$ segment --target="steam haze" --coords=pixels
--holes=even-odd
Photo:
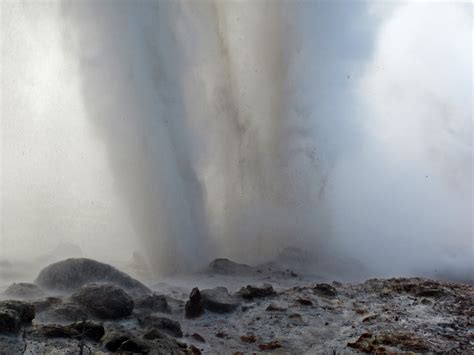
[[[60,243],[72,243],[82,248],[84,255],[106,261],[128,260],[134,251],[142,255],[155,274],[196,271],[215,257],[227,257],[240,262],[257,263],[271,260],[288,247],[300,248],[312,255],[311,272],[341,272],[340,264],[360,267],[365,276],[411,275],[473,278],[473,250],[472,5],[468,3],[419,2],[387,3],[378,2],[188,1],[103,1],[22,2],[2,1],[1,215],[0,259],[33,258],[53,250]]]

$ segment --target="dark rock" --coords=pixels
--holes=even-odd
[[[89,284],[84,286],[72,295],[71,299],[82,306],[91,314],[96,317],[106,319],[115,319],[128,316],[132,313],[134,306],[133,300],[127,293],[117,286],[110,284]]]
[[[190,299],[186,302],[185,307],[185,314],[186,318],[196,318],[200,316],[204,313],[204,309],[202,304],[201,301],[201,294],[198,288],[193,288],[190,294]]]
[[[205,342],[205,340],[200,334],[196,333],[195,333],[191,335],[193,336],[192,337],[196,340],[200,342]]]
[[[253,334],[248,334],[240,337],[241,341],[247,343],[255,343],[257,340],[256,336]]]
[[[316,284],[316,285],[312,287],[314,293],[320,296],[331,298],[333,298],[337,296],[337,292],[336,288],[328,284],[322,283],[320,284]]]
[[[151,295],[146,295],[135,298],[135,309],[144,309],[149,310],[154,312],[171,313],[171,308],[168,304],[166,297],[162,295],[153,294]]]
[[[200,350],[195,346],[194,345],[190,345],[189,348],[189,352],[193,355],[200,355],[202,354]]]
[[[70,322],[79,321],[83,319],[87,316],[87,312],[79,305],[69,302],[65,302],[51,307],[48,311],[39,313],[38,316],[39,319],[43,319],[48,321],[63,322]]]
[[[224,287],[217,287],[213,289],[208,289],[201,291],[201,303],[204,308],[212,312],[220,313],[224,313],[233,312],[239,306],[239,302],[233,297],[229,294],[228,290]]]
[[[273,303],[271,303],[268,307],[267,305],[266,311],[273,312],[283,312],[287,310],[287,308],[281,307]]]
[[[276,293],[273,288],[272,285],[268,284],[263,284],[262,286],[258,286],[248,285],[246,287],[242,287],[237,294],[239,296],[245,299],[263,298],[264,297],[272,296],[276,295]]]
[[[69,326],[54,324],[43,324],[41,325],[37,325],[33,331],[33,336],[37,336],[51,338],[79,338],[81,334],[77,330]]]
[[[228,334],[224,332],[219,332],[215,334],[216,337],[221,338],[227,338],[228,336]]]
[[[102,324],[94,321],[86,320],[87,321],[76,322],[69,325],[72,329],[74,329],[79,332],[80,335],[91,340],[98,342],[103,337],[105,332],[104,328]]]
[[[282,346],[277,340],[273,340],[273,341],[267,343],[263,343],[258,345],[258,348],[262,351],[274,350],[282,347]]]
[[[37,285],[29,283],[14,283],[8,287],[4,292],[6,296],[17,299],[34,299],[43,297],[44,293]]]
[[[109,332],[101,339],[103,344],[106,349],[112,352],[128,352],[145,354],[150,351],[150,346],[144,342],[139,339],[135,337],[130,333],[125,331],[117,330]]]
[[[17,333],[22,325],[32,324],[31,323],[35,316],[34,306],[30,303],[14,300],[9,300],[0,302],[0,333]]]
[[[61,304],[62,304],[63,300],[61,298],[55,297],[47,297],[47,298],[34,301],[33,304],[36,312],[42,312],[50,309],[54,306]]]
[[[414,334],[403,332],[385,332],[376,335],[369,333],[362,334],[355,342],[346,344],[347,346],[367,353],[390,352],[386,347],[396,348],[397,350],[417,352],[425,352],[430,351],[431,347],[424,339],[418,337]]]
[[[153,340],[158,339],[162,339],[168,337],[162,331],[157,328],[153,327],[152,327],[148,329],[147,329],[143,336],[146,339]]]
[[[180,323],[171,319],[157,316],[152,314],[139,319],[139,322],[142,327],[156,328],[174,337],[182,337],[183,333],[181,329]]]
[[[101,339],[105,332],[102,324],[96,322],[90,321],[86,321],[82,322],[78,322],[67,325],[51,324],[46,324],[36,325],[32,333],[33,336],[36,336],[52,338],[71,338],[79,340],[83,338],[89,339],[97,342]]]
[[[303,298],[299,298],[295,300],[297,301],[296,302],[301,305],[306,306],[312,306],[313,304],[313,302],[311,300]]]
[[[148,288],[141,283],[115,268],[107,264],[101,263],[90,259],[82,258],[72,258],[57,262],[52,264],[43,269],[39,274],[35,282],[38,285],[43,288],[55,291],[66,292],[74,291],[86,284],[97,282],[105,282],[115,284],[130,292],[140,294],[152,292]]]
[[[211,262],[208,267],[208,271],[218,274],[227,275],[242,275],[252,273],[250,272],[254,269],[248,265],[236,263],[227,259],[223,258],[218,258]]]

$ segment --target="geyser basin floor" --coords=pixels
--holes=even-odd
[[[150,285],[155,293],[166,295],[172,313],[151,313],[153,317],[164,317],[179,322],[183,336],[176,338],[177,342],[188,344],[180,348],[169,333],[171,328],[177,334],[171,323],[159,329],[160,338],[152,341],[143,338],[146,333],[150,334],[152,327],[142,321],[151,311],[138,310],[136,298],[134,314],[117,320],[98,321],[105,326],[106,335],[121,328],[138,341],[144,342],[153,349],[163,349],[164,344],[174,343],[178,352],[196,353],[196,348],[205,353],[235,353],[280,352],[296,354],[336,351],[345,353],[358,352],[411,351],[415,352],[444,351],[474,351],[474,286],[415,278],[373,279],[360,284],[339,283],[317,284],[321,280],[301,277],[290,270],[277,271],[275,264],[272,269],[266,268],[240,269],[222,274],[222,268],[192,276],[169,278],[162,282]],[[192,287],[203,289],[219,286],[226,286],[231,294],[249,284],[260,284],[264,282],[270,283],[276,292],[272,295],[250,299],[237,298],[238,307],[234,312],[222,314],[207,311],[196,319],[186,319],[183,305],[189,298],[189,292]],[[0,353],[24,354],[78,352],[79,340],[56,337],[52,338],[31,336],[44,325],[36,318],[31,326],[27,326],[18,336],[0,334]],[[105,351],[103,342],[87,340],[86,345],[93,351]]]

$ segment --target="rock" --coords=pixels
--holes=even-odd
[[[219,332],[215,334],[216,337],[221,338],[227,338],[228,336],[228,334],[224,332]]]
[[[90,259],[82,258],[72,258],[57,262],[52,264],[43,269],[39,274],[35,282],[38,285],[42,288],[54,291],[63,292],[71,292],[76,290],[86,284],[97,282],[105,282],[117,285],[130,292],[140,294],[146,294],[151,292],[148,288],[141,283],[115,268],[107,264],[101,263]]]
[[[282,346],[277,340],[273,340],[273,341],[267,343],[263,343],[258,345],[258,348],[262,351],[274,350],[282,347]]]
[[[156,328],[174,337],[182,337],[183,333],[181,329],[181,326],[179,322],[164,317],[160,317],[152,314],[139,319],[139,322],[142,327]]]
[[[312,306],[313,304],[314,303],[310,300],[305,298],[297,298],[296,300],[296,304],[297,303],[304,306]]]
[[[369,333],[362,334],[355,342],[346,344],[347,346],[364,352],[391,352],[395,350],[418,352],[426,352],[431,350],[429,343],[413,334],[405,332],[383,332],[376,335]],[[387,349],[388,347],[392,349]]]
[[[68,302],[52,306],[48,311],[42,312],[38,314],[38,318],[42,320],[52,321],[59,322],[69,322],[80,321],[86,317],[87,313],[81,306],[74,303]]]
[[[0,333],[17,333],[20,329],[22,325],[27,325],[31,323],[35,316],[34,307],[32,304],[21,301],[9,300],[0,302]]]
[[[63,300],[61,298],[57,297],[47,297],[47,298],[34,301],[33,304],[36,312],[42,312],[48,310],[54,306],[57,305],[62,304]]]
[[[195,346],[194,345],[190,345],[189,348],[189,352],[193,355],[200,355],[202,354],[200,350]]]
[[[125,331],[119,330],[115,330],[107,333],[102,339],[103,344],[106,349],[112,352],[125,352],[142,353],[142,354],[150,352],[150,346],[144,342],[139,339],[135,337],[130,333]]]
[[[201,302],[201,294],[198,288],[193,288],[190,294],[190,299],[186,302],[185,307],[185,314],[186,318],[196,318],[200,316],[204,313],[204,309]]]
[[[312,287],[313,292],[318,295],[321,296],[330,298],[334,298],[337,296],[337,292],[336,288],[328,284],[323,283],[319,283]]]
[[[272,285],[268,284],[263,284],[262,286],[258,286],[248,285],[246,287],[242,287],[237,294],[239,296],[245,299],[263,298],[264,297],[272,296],[276,295],[276,293],[273,288]]]
[[[42,325],[37,325],[33,331],[32,335],[35,336],[51,338],[73,338],[75,339],[80,337],[80,332],[75,329],[68,326],[61,325],[55,324],[40,324]]]
[[[37,285],[29,283],[14,283],[8,287],[3,293],[8,297],[16,299],[34,299],[44,297],[44,293]]]
[[[84,286],[73,294],[71,297],[72,300],[82,306],[91,314],[96,317],[106,319],[115,319],[128,316],[132,313],[134,306],[134,301],[127,293],[117,286],[110,284],[89,284]]]
[[[192,333],[192,338],[193,338],[198,341],[201,342],[205,342],[205,340],[200,334],[196,333],[194,333],[193,335]]]
[[[271,304],[267,306],[266,311],[271,312],[284,312],[288,309],[287,308],[281,307],[273,303],[271,303]]]
[[[243,264],[236,263],[228,259],[222,258],[218,258],[211,262],[208,267],[208,271],[214,273],[224,275],[243,275],[248,274],[252,272],[253,268],[247,265]]]
[[[154,312],[171,313],[171,308],[168,304],[166,297],[162,295],[153,294],[151,295],[146,295],[140,296],[134,300],[135,309],[144,309],[149,310]]]
[[[104,328],[102,324],[94,321],[86,320],[87,321],[75,322],[69,325],[73,329],[79,332],[79,334],[84,335],[84,337],[97,342],[104,336],[105,332]]]
[[[168,337],[164,333],[157,328],[153,327],[152,327],[148,329],[147,329],[143,336],[146,339],[152,340],[157,339],[162,339]]]
[[[83,338],[91,340],[97,342],[102,338],[105,332],[103,325],[101,323],[90,321],[86,321],[82,322],[77,322],[67,325],[50,324],[36,325],[32,335],[43,337],[54,338],[71,338],[79,340]]]
[[[224,287],[217,287],[213,289],[206,289],[201,292],[201,303],[204,308],[212,312],[219,313],[227,313],[232,312],[238,308],[239,302],[233,297],[229,294],[228,290]]]
[[[242,342],[249,343],[255,343],[257,340],[256,336],[253,334],[248,334],[240,337],[240,339]]]

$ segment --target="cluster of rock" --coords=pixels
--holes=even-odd
[[[268,283],[247,285],[234,292],[224,287],[193,289],[186,300],[187,292],[180,300],[154,293],[144,285],[111,266],[87,259],[69,259],[49,266],[42,271],[34,284],[16,283],[6,289],[3,296],[11,299],[0,301],[0,353],[63,353],[112,352],[128,353],[199,354],[205,349],[214,352],[213,346],[220,346],[220,350],[255,352],[317,353],[331,351],[342,353],[351,352],[376,353],[452,351],[470,352],[474,347],[473,319],[474,315],[474,287],[466,285],[413,278],[401,278],[385,280],[373,279],[359,285],[334,283],[300,284],[284,289],[280,287],[276,290]],[[247,275],[250,267],[219,258],[209,268],[225,276],[241,272]]]

